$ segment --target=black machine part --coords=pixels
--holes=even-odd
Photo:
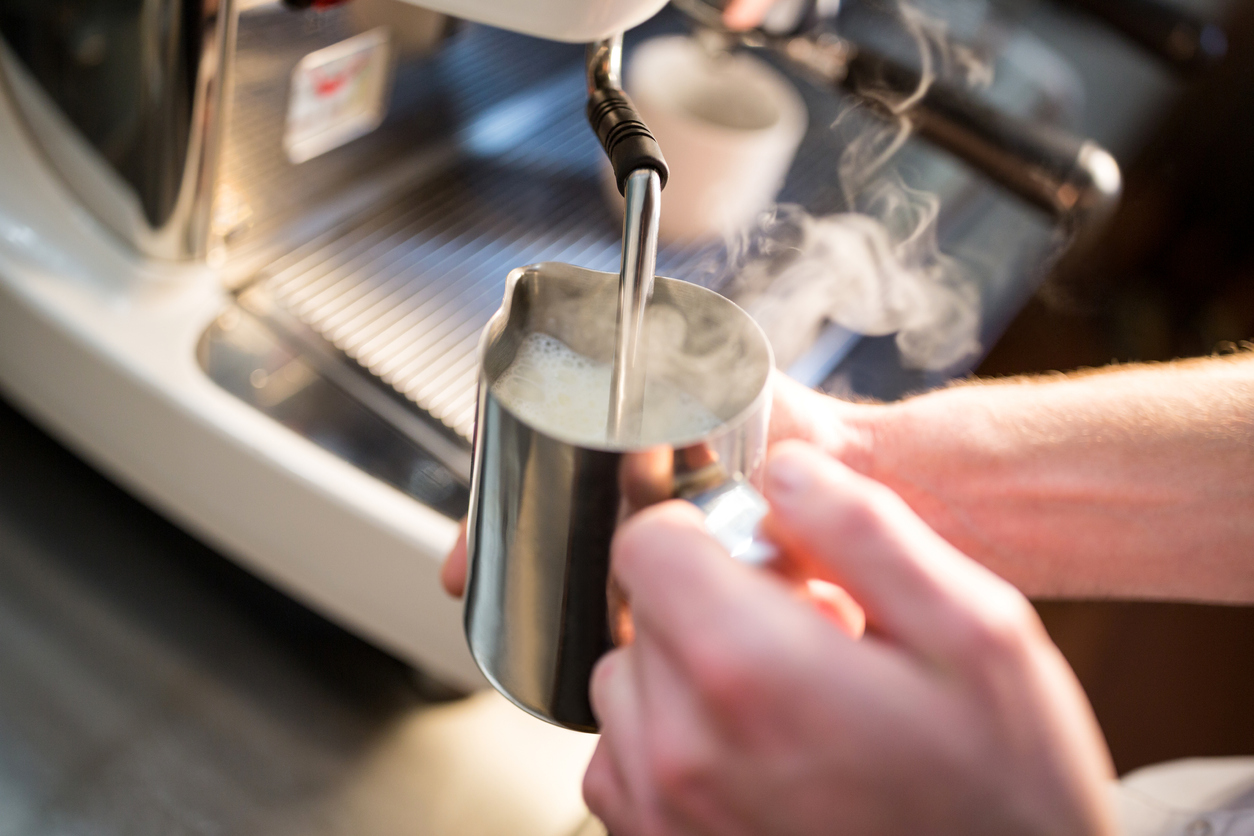
[[[633,172],[640,170],[652,170],[657,173],[661,188],[665,187],[668,177],[668,168],[659,145],[627,94],[622,89],[620,79],[622,40],[621,35],[588,45],[586,59],[588,96],[586,114],[591,127],[609,158],[620,194],[625,195],[627,182]]]

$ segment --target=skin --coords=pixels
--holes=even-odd
[[[681,502],[667,502],[645,509],[622,526],[614,542],[611,570],[635,620],[633,642],[607,655],[592,678],[592,699],[604,732],[583,786],[588,805],[617,834],[824,833],[838,823],[846,833],[1113,833],[1104,787],[1112,774],[1107,752],[1084,696],[1023,595],[1136,597],[1254,603],[1254,355],[960,385],[887,406],[833,400],[777,376],[767,483],[767,532],[787,554],[794,582],[732,562],[705,532],[698,512]],[[865,619],[866,637],[795,593],[798,575],[839,589]],[[457,594],[464,582],[464,543],[445,565],[445,584]]]
[[[1080,687],[1021,593],[938,538],[895,494],[801,441],[777,444],[767,469],[766,494],[772,506],[769,529],[776,542],[846,588],[866,611],[868,634],[856,641],[793,596],[778,578],[733,562],[705,530],[699,511],[677,500],[646,509],[623,525],[612,549],[615,575],[632,608],[636,640],[604,657],[594,674],[590,692],[603,734],[584,780],[584,798],[613,834],[798,834],[841,833],[1009,834],[1113,834],[1104,791],[1112,772],[1104,743]]]
[[[847,404],[807,391],[788,380],[777,380],[777,435],[807,439],[835,458],[897,492],[924,521],[958,549],[992,569],[1031,597],[1102,597],[1254,603],[1254,561],[1249,557],[1254,539],[1254,355],[1245,353],[1166,364],[1116,367],[1084,373],[964,384],[890,405]]]

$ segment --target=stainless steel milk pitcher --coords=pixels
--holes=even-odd
[[[721,540],[733,551],[751,551],[752,528],[765,509],[750,485],[759,483],[765,454],[770,398],[771,349],[761,329],[742,309],[718,294],[687,282],[657,277],[650,309],[669,313],[667,362],[650,361],[649,375],[659,375],[702,402],[722,423],[698,438],[667,438],[645,445],[593,445],[563,440],[519,418],[494,395],[492,386],[513,361],[524,338],[537,331],[560,340],[576,352],[601,363],[613,360],[619,276],[555,262],[516,269],[508,277],[503,305],[487,325],[480,344],[480,373],[467,544],[469,563],[464,625],[474,659],[492,684],[519,707],[540,718],[575,730],[596,731],[587,690],[593,665],[614,644],[613,613],[608,594],[610,543],[617,525],[638,508],[682,494],[715,504],[724,523]]]

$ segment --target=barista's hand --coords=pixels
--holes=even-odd
[[[669,502],[641,512],[621,529],[614,543],[614,571],[633,607],[635,643],[608,654],[595,671],[591,693],[603,734],[584,781],[585,800],[616,836],[683,834],[927,833],[932,834],[1112,834],[1104,787],[1112,772],[1107,751],[1083,693],[1026,600],[1015,589],[961,554],[929,529],[895,494],[802,443],[787,441],[774,449],[767,476],[771,534],[792,555],[802,555],[846,588],[866,609],[870,633],[858,642],[794,598],[778,578],[735,563],[705,531],[698,511],[683,503]]]
[[[864,472],[868,466],[874,412],[882,407],[850,403],[818,393],[780,373],[775,373],[772,380],[773,396],[770,430],[770,444],[786,439],[798,439],[809,441],[857,470]],[[444,561],[441,572],[442,585],[451,596],[460,597],[464,592],[466,573],[466,533],[463,519],[460,535]]]
[[[446,557],[442,566],[440,576],[441,582],[448,594],[454,597],[461,597],[464,593],[467,570],[467,553],[466,549],[467,521],[464,517],[460,524],[459,534],[455,543]]]

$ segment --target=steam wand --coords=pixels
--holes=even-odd
[[[652,293],[655,274],[661,193],[669,172],[659,146],[622,88],[620,80],[622,34],[587,46],[588,120],[609,157],[620,193],[624,194],[625,204],[617,321],[607,429],[610,442],[626,443],[639,438],[644,409],[645,371],[639,350],[646,308]]]

